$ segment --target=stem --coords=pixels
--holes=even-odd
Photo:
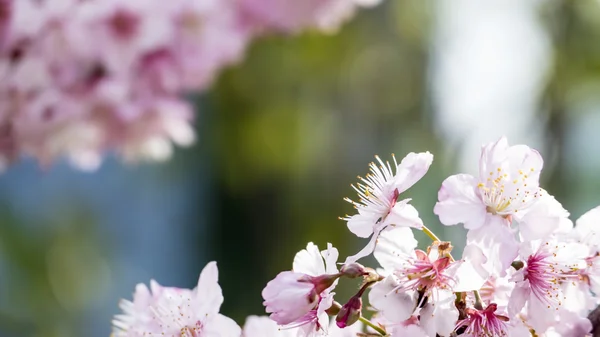
[[[483,302],[479,293],[477,290],[473,290],[473,293],[475,298],[475,302],[474,307],[479,310],[483,310],[483,306],[482,304]],[[430,229],[423,225],[422,229],[425,234],[434,242],[441,242],[441,241]],[[452,262],[456,261],[455,260],[451,254],[449,254],[449,257]]]
[[[361,322],[372,328],[378,332],[381,336],[387,336],[387,335],[386,331],[381,328],[362,316],[360,316],[359,319]]]
[[[474,307],[479,310],[483,310],[482,300],[480,295],[478,291],[473,291],[473,292],[475,299]]]
[[[423,225],[422,228],[423,232],[433,241],[441,241],[430,229]]]

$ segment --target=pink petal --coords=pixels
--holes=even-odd
[[[488,214],[485,226],[475,230],[470,230],[467,235],[467,245],[476,245],[484,254],[487,260],[485,268],[494,275],[503,275],[506,270],[518,255],[519,247],[513,232],[508,225],[505,219],[499,216]]]
[[[530,298],[530,290],[529,283],[526,279],[524,282],[521,282],[516,285],[511,294],[508,305],[508,312],[510,317],[514,317],[519,314],[525,305],[526,301]]]
[[[458,318],[458,311],[455,305],[454,306],[455,298],[454,294],[450,291],[440,289],[440,290],[433,292],[433,296],[429,300],[425,307],[420,312],[420,322],[422,327],[430,337],[438,335],[443,336],[449,336],[454,329]]]
[[[462,222],[467,229],[475,229],[480,227],[484,222],[486,214],[486,207],[481,200],[477,186],[478,182],[476,178],[467,174],[459,174],[448,177],[443,183],[438,193],[438,201],[434,208],[434,213],[439,216],[441,222],[445,225],[454,225]]]
[[[565,210],[559,202],[552,196],[544,193],[542,197],[530,207],[528,209],[524,216],[518,219],[519,227],[520,232],[524,240],[528,241],[540,239],[544,238],[554,232],[558,230],[562,223],[568,220],[569,212]]]
[[[455,283],[452,289],[456,292],[465,292],[480,289],[489,277],[489,272],[484,267],[484,265],[487,261],[486,257],[481,249],[475,245],[467,245],[463,252],[463,259],[454,271],[453,276]]]

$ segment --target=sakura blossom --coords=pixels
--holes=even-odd
[[[465,269],[460,267],[465,261],[454,261],[448,254],[449,250],[444,243],[437,243],[426,252],[416,249],[416,241],[411,240],[412,233],[409,228],[403,228],[398,230],[385,232],[380,237],[380,244],[375,248],[374,256],[389,274],[383,282],[375,285],[369,295],[370,303],[376,308],[381,311],[383,316],[397,324],[409,319],[418,309],[423,330],[430,335],[448,335],[453,331],[459,314],[454,304],[455,297],[453,292],[477,289],[482,285],[484,280],[480,280],[478,285],[472,285],[471,279],[461,285],[460,281],[469,279],[460,275]],[[477,279],[476,275],[468,275],[472,278]]]
[[[113,324],[113,336],[118,337],[167,336],[199,337],[208,336],[237,337],[241,335],[241,329],[233,320],[219,313],[220,307],[223,301],[223,296],[218,281],[218,270],[215,262],[211,262],[202,270],[198,282],[197,287],[191,290],[171,287],[164,287],[153,281],[149,290],[144,284],[137,285],[133,301],[123,300],[120,305],[124,313],[114,317]]]
[[[22,0],[12,3],[0,60],[4,80],[0,86],[0,97],[5,97],[1,115],[2,143],[0,162],[5,166],[22,155],[35,157],[44,165],[48,165],[58,157],[65,156],[79,168],[93,169],[100,165],[106,151],[115,152],[128,161],[169,159],[174,145],[187,146],[194,142],[195,137],[192,125],[194,114],[191,105],[181,98],[182,93],[207,89],[220,69],[241,60],[251,33],[240,25],[234,1],[204,1],[200,2],[139,0],[126,2],[112,0],[84,1],[75,0],[53,1]]]
[[[371,236],[369,243],[358,253],[347,258],[345,263],[350,263],[368,255],[373,252],[380,233],[385,230],[389,230],[395,227],[410,227],[419,228],[424,224],[418,215],[418,211],[409,203],[411,199],[398,200],[401,193],[408,189],[424,176],[433,160],[433,156],[428,152],[423,153],[410,153],[398,164],[394,155],[393,157],[393,169],[389,162],[384,162],[376,155],[379,166],[373,162],[369,165],[370,173],[364,178],[359,177],[360,181],[356,186],[352,185],[359,197],[359,202],[355,202],[348,198],[344,199],[353,205],[359,214],[343,217],[350,231],[356,235],[365,238]]]
[[[216,263],[209,263],[202,272],[197,287],[192,290],[164,287],[151,280],[150,288],[138,284],[132,301],[121,301],[122,313],[113,320],[113,337],[129,337],[158,335],[192,337],[225,336],[258,337],[352,337],[356,336],[479,337],[496,336],[519,337],[589,336],[593,328],[590,312],[600,305],[598,290],[600,244],[598,240],[599,207],[593,208],[574,223],[568,219],[569,214],[556,199],[537,186],[537,173],[542,167],[540,154],[524,146],[509,147],[503,137],[499,142],[484,146],[482,153],[482,172],[489,175],[490,167],[497,167],[487,185],[465,175],[454,176],[445,180],[434,210],[445,224],[463,222],[470,231],[461,256],[453,255],[455,249],[450,241],[443,241],[418,218],[415,207],[408,208],[408,200],[398,201],[399,195],[422,177],[430,166],[432,157],[429,153],[409,154],[399,165],[394,159],[395,173],[391,164],[378,160],[380,165],[371,164],[371,173],[355,187],[361,199],[355,205],[359,213],[346,218],[351,233],[374,237],[376,243],[360,252],[358,257],[373,256],[380,266],[373,268],[356,262],[356,255],[349,257],[337,270],[338,250],[330,244],[322,252],[312,241],[295,255],[291,270],[280,272],[262,291],[266,316],[248,316],[242,330],[231,320],[219,313],[223,297],[217,281]],[[353,281],[356,292],[342,300],[334,291],[339,282]],[[416,240],[413,229],[425,234],[432,240],[423,246]],[[515,183],[513,177],[529,165],[535,169]],[[524,199],[513,201],[517,193]],[[506,187],[511,182],[521,187]]]
[[[516,283],[509,301],[508,310],[511,316],[517,315],[527,305],[528,318],[527,323],[537,330],[542,332],[553,325],[557,311],[561,310],[566,297],[561,286],[561,282],[578,282],[579,278],[577,274],[578,270],[585,268],[586,264],[585,258],[587,251],[583,245],[573,242],[563,242],[557,238],[552,237],[545,240],[541,240],[530,243],[524,243],[521,248],[520,255],[525,262],[525,266],[515,273],[511,280]]]
[[[269,282],[262,292],[265,307],[271,318],[279,324],[300,328],[307,333],[327,329],[328,323],[325,311],[331,307],[333,302],[334,289],[340,276],[336,266],[338,251],[330,243],[327,250],[319,252],[318,247],[311,242],[307,247],[296,254],[293,264],[293,270],[280,273],[276,278]]]
[[[0,71],[4,79],[0,85],[0,170],[21,157],[35,157],[44,168],[63,157],[79,169],[93,170],[100,166],[106,154],[114,153],[126,162],[165,161],[171,157],[175,146],[191,146],[195,141],[194,120],[195,110],[183,95],[208,90],[223,69],[243,61],[247,47],[252,40],[268,33],[311,28],[332,31],[353,14],[356,8],[376,5],[378,0],[313,0],[300,2],[253,0],[176,0],[172,1],[150,0],[121,1],[117,0],[43,0],[21,0],[0,2]]]
[[[509,146],[506,138],[502,137],[498,141],[482,146],[478,177],[467,174],[454,175],[446,179],[442,184],[434,211],[444,225],[454,225],[461,222],[468,231],[468,243],[478,246],[488,258],[489,262],[488,268],[495,274],[503,274],[518,253],[518,243],[515,237],[516,231],[511,225],[517,223],[521,234],[525,240],[541,239],[560,228],[566,221],[569,214],[555,199],[539,186],[539,179],[544,161],[538,152],[525,145]]]

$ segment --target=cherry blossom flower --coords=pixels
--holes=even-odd
[[[252,33],[239,19],[237,3],[233,0],[175,1],[141,0],[124,1],[113,0],[91,1],[70,0],[50,1],[21,0],[10,4],[7,18],[0,18],[0,68],[3,75],[0,91],[2,102],[0,117],[0,166],[6,166],[23,155],[35,157],[44,167],[63,156],[79,168],[91,170],[99,167],[106,152],[115,152],[129,162],[166,160],[171,156],[173,145],[190,146],[195,138],[192,123],[194,115],[191,105],[181,97],[183,93],[207,89],[221,69],[240,60]]]
[[[520,313],[523,308],[527,305],[528,318],[527,323],[537,331],[543,332],[556,322],[556,314],[562,307],[566,299],[561,282],[573,282],[579,279],[576,271],[586,267],[585,259],[587,251],[586,247],[578,243],[572,242],[564,242],[555,237],[551,237],[546,240],[540,240],[523,244],[520,250],[520,255],[525,262],[524,267],[517,271],[510,280],[516,283],[511,295],[508,306],[509,315],[513,317]]]
[[[237,324],[229,318],[218,313],[223,300],[221,289],[218,283],[218,272],[216,262],[210,262],[203,270],[200,275],[197,287],[192,290],[167,287],[163,287],[152,280],[150,290],[144,285],[137,285],[133,301],[123,300],[120,305],[124,313],[116,316],[113,321],[113,336],[118,337],[166,336],[199,337],[207,336],[232,337],[239,337],[242,331]]]
[[[306,249],[297,253],[294,259],[293,270],[280,273],[276,278],[269,282],[262,292],[266,311],[271,314],[271,319],[281,325],[299,327],[307,334],[327,328],[328,324],[326,310],[330,308],[333,302],[333,291],[340,275],[337,270],[336,263],[338,256],[338,252],[330,243],[327,250],[319,252],[318,247],[311,242]]]
[[[418,215],[418,211],[409,203],[410,199],[398,200],[399,196],[424,176],[432,162],[433,156],[427,151],[426,153],[410,153],[398,164],[394,156],[393,170],[389,162],[384,163],[378,156],[379,167],[374,163],[370,163],[370,173],[364,178],[360,178],[361,183],[352,186],[358,193],[360,201],[355,202],[347,198],[345,200],[353,204],[359,214],[345,217],[349,230],[357,236],[365,238],[371,236],[370,242],[358,253],[347,258],[345,263],[351,263],[373,252],[379,235],[384,230],[396,227],[408,227],[421,228],[423,224]]]
[[[457,323],[457,330],[463,328],[464,330],[461,335],[467,337],[498,336],[523,337],[530,337],[531,334],[528,328],[518,319],[510,320],[507,316],[497,313],[497,305],[493,303],[481,310],[469,308],[465,309],[467,317]]]
[[[489,269],[496,274],[503,273],[518,254],[518,244],[511,226],[513,222],[518,223],[521,234],[526,241],[540,239],[559,229],[569,215],[555,199],[539,187],[539,178],[543,165],[543,160],[538,152],[524,145],[509,146],[506,138],[502,137],[497,142],[482,146],[478,177],[462,174],[451,176],[444,181],[438,195],[438,201],[434,208],[434,213],[438,215],[442,224],[451,225],[462,223],[469,231],[466,243],[476,245],[483,251],[489,262]]]
[[[389,274],[384,281],[374,285],[369,294],[370,304],[379,310],[384,317],[395,324],[399,324],[410,318],[419,309],[421,327],[429,335],[435,336],[437,334],[444,336],[449,335],[454,329],[458,315],[458,311],[454,303],[455,299],[454,292],[478,289],[486,281],[472,274],[472,268],[461,268],[462,265],[469,265],[466,261],[454,261],[448,256],[444,256],[439,253],[442,249],[437,245],[431,246],[428,253],[416,249],[416,243],[409,228],[400,228],[393,231],[387,231],[381,234],[379,243],[374,252],[374,256]]]
[[[566,297],[565,304],[566,309],[576,314],[583,315],[600,304],[600,300],[591,294],[600,294],[600,232],[600,207],[596,207],[583,215],[576,221],[576,225],[571,231],[564,234],[569,239],[583,245],[588,249],[585,255],[586,267],[576,271],[580,279],[575,282],[563,282],[563,291]]]

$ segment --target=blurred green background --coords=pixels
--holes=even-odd
[[[389,0],[377,8],[361,12],[335,36],[309,32],[296,36],[269,36],[254,42],[242,63],[226,70],[208,93],[190,98],[196,103],[198,142],[191,148],[179,149],[170,163],[125,167],[111,156],[97,173],[80,173],[61,162],[46,170],[25,159],[0,176],[0,336],[38,336],[43,337],[108,336],[119,298],[130,298],[136,283],[154,279],[166,286],[193,287],[202,268],[208,261],[217,260],[225,299],[222,311],[242,324],[247,315],[264,313],[260,291],[279,271],[290,268],[294,254],[311,240],[324,249],[328,241],[340,250],[341,259],[358,251],[367,242],[352,235],[338,218],[353,210],[342,198],[355,196],[349,185],[362,175],[375,154],[389,159],[392,152],[401,159],[407,152],[431,151],[436,158],[428,174],[407,193],[423,218],[443,239],[453,240],[459,254],[465,238],[462,227],[442,228],[432,211],[442,179],[453,173],[476,171],[480,145],[506,134],[511,143],[526,143],[540,150],[546,159],[542,185],[570,210],[574,219],[600,202],[600,149],[600,5],[596,0],[563,1],[461,0],[453,1]],[[349,297],[355,285],[349,284],[337,290],[340,303]],[[426,236],[419,236],[423,245],[427,244]]]

